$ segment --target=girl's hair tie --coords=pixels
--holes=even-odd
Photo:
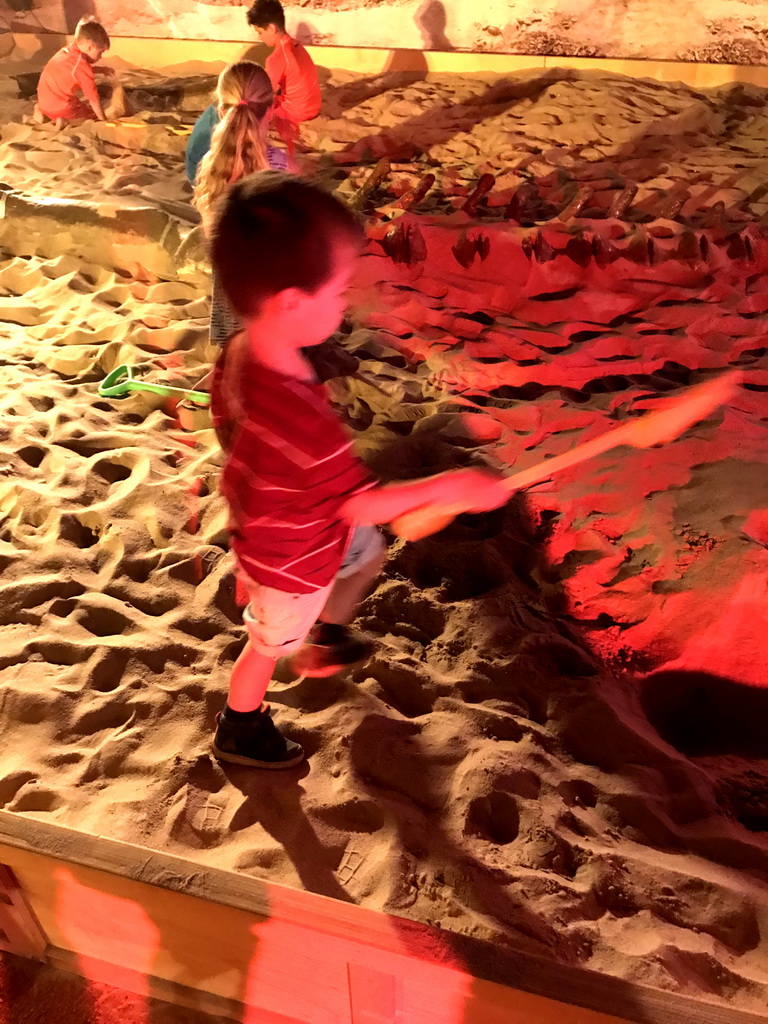
[[[248,101],[244,99],[240,99],[237,103],[236,106],[249,106]]]

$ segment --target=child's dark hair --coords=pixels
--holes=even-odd
[[[84,40],[92,43],[105,50],[110,48],[110,41],[109,36],[103,25],[94,18],[90,17],[84,17],[78,23],[76,27],[74,37],[76,42]]]
[[[280,31],[285,31],[285,17],[283,7],[279,0],[255,0],[247,12],[247,21],[252,27],[264,28],[273,23]]]
[[[238,181],[225,194],[217,210],[212,233],[212,260],[223,287],[235,311],[243,318],[254,316],[265,299],[291,287],[313,294],[332,278],[336,271],[334,254],[338,245],[346,244],[355,249],[360,246],[363,236],[361,224],[353,213],[335,196],[300,177],[276,171],[266,171]]]

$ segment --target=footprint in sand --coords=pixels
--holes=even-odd
[[[55,792],[40,785],[36,779],[31,779],[20,788],[15,797],[7,805],[7,810],[18,813],[25,812],[47,812],[52,811],[63,804],[63,798]]]
[[[39,468],[47,454],[47,450],[39,446],[29,445],[18,450],[16,454],[28,465],[33,468]]]
[[[164,827],[170,838],[196,848],[205,848],[220,842],[220,834],[227,824],[226,820],[228,807],[231,797],[226,790],[227,780],[222,770],[205,755],[195,760],[188,772],[186,783],[174,797],[171,810]]]
[[[29,783],[37,781],[37,777],[33,772],[20,770],[20,771],[13,772],[4,778],[0,779],[0,806],[4,807],[14,800],[18,792]]]
[[[472,835],[485,841],[499,845],[506,845],[515,841],[520,833],[520,815],[517,802],[513,796],[503,791],[494,791],[488,795],[475,798],[469,803],[464,831],[468,835]]]
[[[421,663],[409,657],[400,660],[377,656],[353,672],[352,679],[359,684],[365,684],[370,681],[376,684],[372,691],[381,699],[407,718],[416,718],[430,713],[433,709],[439,692],[426,667]]]
[[[92,547],[100,541],[100,534],[84,524],[80,518],[74,513],[61,514],[58,529],[59,539],[80,549],[87,549]]]

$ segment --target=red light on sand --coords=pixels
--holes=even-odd
[[[251,927],[257,944],[245,988],[245,1003],[256,1003],[261,1009],[248,1008],[242,1024],[262,1024],[265,1009],[318,1024],[337,1024],[349,1020],[372,1021],[398,1020],[404,1007],[414,1019],[431,1019],[446,1024],[464,1024],[474,978],[464,973],[447,939],[440,939],[440,950],[435,950],[435,935],[405,921],[382,916],[376,926],[387,933],[379,939],[394,948],[366,947],[355,940],[355,926],[350,922],[350,939],[307,927],[297,934],[295,903],[289,893],[282,908],[274,890],[271,894],[270,918]],[[325,964],[322,984],[294,988],[288,1000],[284,988],[285,966],[289,959]],[[295,977],[314,976],[299,964]],[[337,918],[340,910],[335,906],[333,913]]]
[[[705,608],[701,609],[702,617],[697,620],[697,629],[687,642],[679,658],[664,667],[668,670],[704,671],[737,681],[746,686],[768,688],[768,574],[763,571],[749,574],[729,589],[712,592]]]

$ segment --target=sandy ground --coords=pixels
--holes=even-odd
[[[279,677],[270,694],[279,723],[311,753],[309,770],[273,777],[215,764],[209,754],[210,731],[225,694],[229,666],[243,643],[217,481],[220,458],[211,429],[185,431],[160,397],[98,398],[97,386],[109,369],[129,361],[144,379],[190,385],[209,367],[207,271],[181,168],[186,132],[211,83],[188,66],[164,78],[134,71],[124,76],[139,112],[117,126],[32,127],[29,70],[3,80],[1,335],[0,701],[5,743],[0,758],[0,804],[13,812],[133,841],[625,977],[762,1012],[768,990],[766,958],[768,786],[766,608],[766,262],[766,93],[739,87],[704,93],[647,81],[558,71],[509,79],[329,74],[324,115],[305,131],[309,164],[351,198],[380,154],[394,161],[384,185],[362,202],[369,233],[349,321],[321,356],[323,374],[371,463],[395,477],[485,459],[520,468],[567,450],[725,368],[741,368],[745,379],[731,403],[664,449],[619,449],[517,497],[505,511],[465,519],[417,545],[392,539],[386,572],[359,616],[378,644],[374,658],[349,676],[326,682]],[[397,198],[431,171],[437,180],[428,195],[395,223]],[[483,172],[497,179],[473,218],[460,209]],[[606,216],[630,181],[639,186],[623,216]]]

